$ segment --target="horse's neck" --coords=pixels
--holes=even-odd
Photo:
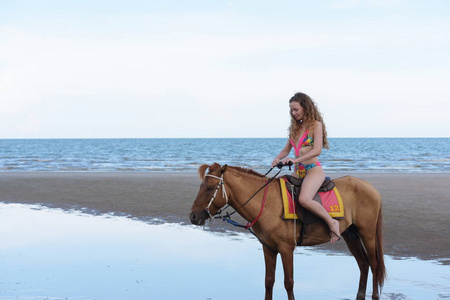
[[[248,174],[241,172],[237,170],[233,170],[232,174],[229,174],[228,178],[225,179],[226,184],[228,185],[228,189],[230,189],[232,197],[230,204],[241,216],[245,218],[249,221],[254,218],[255,210],[255,205],[257,209],[256,213],[258,213],[261,205],[262,197],[262,193],[264,193],[264,188],[255,196],[249,201],[248,201],[257,191],[263,187],[266,182],[266,179],[252,174]]]

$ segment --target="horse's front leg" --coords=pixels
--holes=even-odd
[[[276,268],[277,254],[279,253],[274,252],[266,247],[267,246],[263,246],[264,255],[266,271],[265,276],[265,300],[272,300],[273,292],[273,288],[275,281],[275,274]]]
[[[289,248],[281,251],[280,252],[281,256],[283,265],[284,273],[284,283],[288,298],[288,300],[293,300],[295,299],[293,291],[294,282],[293,273],[293,250],[295,250],[290,247],[287,247]]]

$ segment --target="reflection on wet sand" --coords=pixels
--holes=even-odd
[[[264,267],[262,250],[258,242],[247,234],[216,234],[193,227],[174,224],[152,225],[123,217],[97,216],[20,204],[0,204],[0,238],[0,263],[2,267],[0,278],[0,300],[20,299],[75,299],[79,300],[104,299],[112,300],[135,299],[262,299],[264,292]],[[317,251],[315,248],[297,248],[295,258],[295,294],[300,299],[354,299],[359,276],[357,267],[353,257]],[[396,260],[386,257],[389,278],[382,292],[382,299],[450,299],[450,266],[431,261],[422,261],[415,259]],[[277,280],[274,292],[274,299],[285,299],[282,270],[278,267]]]

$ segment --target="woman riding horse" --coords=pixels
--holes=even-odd
[[[289,138],[286,144],[279,154],[274,159],[271,167],[275,167],[281,160],[283,164],[293,163],[295,166],[294,176],[303,178],[302,188],[299,197],[299,201],[301,205],[325,221],[330,230],[331,242],[333,244],[340,239],[339,222],[331,217],[322,205],[312,199],[324,181],[325,175],[322,166],[318,160],[320,154],[323,147],[328,149],[328,145],[326,128],[321,115],[314,101],[307,95],[303,93],[296,93],[289,101],[291,120],[291,124],[289,128]],[[295,157],[294,159],[287,157],[291,151],[294,147]]]

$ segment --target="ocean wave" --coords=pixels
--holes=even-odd
[[[426,160],[424,161],[433,162],[450,162],[450,158],[446,158],[444,159],[438,159]]]
[[[325,161],[332,162],[352,162],[356,160],[352,159],[341,159],[335,158],[337,159],[328,159]]]

